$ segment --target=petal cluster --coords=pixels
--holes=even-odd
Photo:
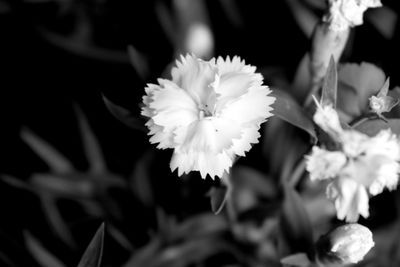
[[[329,120],[322,122],[315,118],[325,118],[320,114],[325,114],[327,108],[318,107],[314,119],[316,123],[332,137],[335,141],[339,143],[339,149],[335,151],[331,151],[320,147],[314,146],[310,155],[306,156],[306,168],[309,173],[312,180],[332,179],[327,188],[327,197],[333,201],[336,209],[338,218],[351,222],[357,221],[360,215],[365,218],[369,216],[369,197],[374,196],[380,193],[386,188],[392,190],[396,188],[398,182],[400,167],[400,143],[399,138],[388,129],[382,130],[375,136],[371,137],[352,129],[343,129],[337,124],[336,120]]]
[[[208,61],[204,61],[192,55],[187,55],[176,61],[176,65],[171,71],[172,80],[158,79],[158,84],[150,84],[145,88],[146,94],[143,98],[142,114],[150,119],[145,125],[149,128],[150,142],[156,144],[159,149],[170,148],[174,150],[170,165],[172,171],[178,168],[178,175],[192,171],[199,171],[204,179],[208,173],[211,177],[222,177],[224,171],[228,172],[236,155],[243,156],[250,150],[252,144],[258,143],[260,125],[270,117],[275,98],[269,95],[271,91],[268,87],[263,85],[263,78],[261,74],[255,72],[256,68],[247,64],[238,57],[229,58],[225,60],[221,57]]]
[[[343,31],[351,27],[363,24],[363,15],[365,11],[369,8],[374,8],[383,6],[380,0],[329,0],[329,10],[328,14],[324,17],[324,21],[328,22],[330,27],[334,31]]]

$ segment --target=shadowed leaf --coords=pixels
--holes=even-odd
[[[21,132],[21,138],[30,146],[32,150],[46,162],[53,172],[58,173],[67,173],[72,171],[73,167],[71,163],[61,154],[49,144],[37,136],[32,132],[25,128]]]
[[[39,264],[43,267],[65,267],[65,265],[56,257],[52,254],[40,244],[41,243],[29,233],[25,231],[25,235],[24,233],[26,244],[28,249]]]
[[[89,245],[85,251],[78,265],[78,267],[99,267],[101,263],[102,255],[103,251],[104,235],[104,223],[102,223],[100,227],[99,227]]]
[[[322,92],[321,101],[322,106],[331,105],[335,108],[336,108],[337,88],[338,79],[337,76],[337,70],[335,61],[333,57],[331,57],[330,60],[328,67],[327,72],[325,76],[322,88]]]
[[[115,118],[116,118],[123,123],[129,127],[133,129],[138,130],[145,132],[146,132],[146,129],[142,121],[133,115],[132,112],[120,106],[115,104],[109,100],[104,96],[103,95],[103,100],[107,108]]]
[[[138,51],[134,46],[130,45],[128,47],[128,53],[130,60],[131,64],[134,68],[140,77],[144,80],[146,80],[148,76],[149,70],[148,62],[147,61],[143,55],[143,54]]]
[[[43,209],[45,215],[49,223],[53,230],[61,239],[62,240],[71,247],[75,247],[76,246],[75,242],[72,238],[72,235],[69,229],[61,215],[60,212],[57,207],[55,201],[55,199],[47,195],[43,194],[40,195],[40,196]]]
[[[299,194],[291,187],[286,184],[283,185],[284,191],[284,199],[282,213],[282,226],[293,252],[306,252],[307,254],[312,253],[313,241],[313,237],[311,224],[306,210],[303,204],[303,202]]]
[[[131,176],[130,183],[132,190],[142,203],[148,206],[152,206],[154,203],[153,189],[152,188],[151,181],[149,173],[150,167],[150,162],[153,156],[153,152],[149,149],[143,156],[136,164],[133,172]]]
[[[288,256],[284,258],[280,261],[283,265],[284,266],[291,266],[306,267],[311,266],[311,261],[310,261],[305,253],[296,253],[298,254],[293,254]]]
[[[218,187],[212,187],[209,192],[211,207],[212,211],[216,214],[220,213],[224,206],[227,199],[228,188],[225,186],[220,185],[222,186]]]
[[[387,123],[383,120],[379,119],[373,119],[364,122],[359,125],[355,127],[355,129],[366,134],[370,136],[374,136],[379,132],[384,129],[386,129],[390,128],[392,132],[398,135],[400,135],[400,119],[387,119]]]
[[[79,107],[75,106],[75,111],[77,115],[79,127],[81,132],[85,154],[89,162],[90,166],[90,171],[94,173],[102,173],[106,170],[106,166],[100,146],[96,137],[90,127],[86,118]]]
[[[291,95],[286,92],[282,90],[277,89],[273,89],[272,95],[276,97],[276,101],[273,105],[274,110],[273,111],[274,115],[275,115],[291,124],[304,130],[308,133],[315,139],[317,138],[314,126],[311,120],[307,115],[301,106],[295,101]]]
[[[26,190],[31,191],[32,189],[29,185],[17,178],[9,175],[1,175],[0,178],[6,183],[12,186],[17,188]]]
[[[369,10],[368,15],[366,18],[385,38],[391,40],[394,35],[398,18],[398,16],[395,11],[390,8],[387,6],[382,6],[382,7],[374,9]]]

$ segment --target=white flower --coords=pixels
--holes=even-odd
[[[317,109],[314,115],[314,121],[338,143],[340,148],[338,151],[330,151],[314,146],[311,154],[306,157],[306,169],[310,174],[310,180],[334,179],[327,187],[327,197],[334,203],[337,213],[338,219],[344,219],[349,222],[356,222],[361,214],[366,219],[369,215],[369,195],[374,196],[382,192],[386,188],[392,191],[397,187],[400,169],[400,140],[390,129],[382,130],[375,136],[371,137],[352,129],[342,129],[336,110],[329,105],[323,106],[316,101]]]
[[[336,179],[327,186],[326,192],[328,199],[332,200],[335,206],[337,213],[337,218],[341,220],[345,220],[348,222],[356,222],[361,214],[365,218],[369,217],[369,199],[368,194],[364,186],[358,183],[352,179],[347,177],[339,177]]]
[[[380,0],[329,0],[329,13],[324,17],[324,21],[328,22],[330,28],[334,31],[343,31],[351,27],[363,24],[363,15],[365,11],[369,8],[374,8],[383,6]]]
[[[141,114],[150,118],[146,124],[150,131],[150,143],[157,143],[159,149],[173,148],[174,150],[170,165],[172,171],[178,168],[178,175],[192,171],[200,171],[203,178],[208,174],[212,177],[217,176],[222,177],[224,171],[229,172],[235,155],[244,156],[254,143],[258,143],[260,125],[270,116],[275,98],[268,95],[271,92],[267,86],[262,85],[263,78],[261,74],[255,72],[256,68],[246,64],[238,57],[224,59],[220,57],[216,60],[204,61],[192,55],[188,55],[177,62],[171,72],[173,80],[159,79],[157,84],[149,84],[143,99],[144,106]]]
[[[310,155],[306,156],[306,169],[310,174],[310,179],[314,181],[315,180],[321,180],[336,177],[345,164],[346,162],[346,156],[342,152],[336,151],[328,151],[320,148],[316,146],[314,146]]]
[[[340,123],[339,116],[335,109],[330,105],[324,105],[324,106],[317,101],[313,95],[313,97],[315,102],[317,106],[316,112],[314,114],[313,119],[316,124],[333,138],[336,139],[342,134],[343,130]]]
[[[322,238],[329,240],[326,242],[330,244],[330,253],[337,257],[340,261],[341,264],[357,263],[362,260],[367,253],[373,248],[375,244],[373,240],[373,236],[371,231],[366,227],[359,224],[347,224],[339,227],[335,229]],[[325,255],[319,255],[319,257],[323,256]]]

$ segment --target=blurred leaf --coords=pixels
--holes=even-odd
[[[196,215],[187,219],[178,225],[174,227],[173,232],[174,238],[179,240],[180,239],[190,239],[199,237],[203,237],[209,235],[216,235],[221,232],[229,230],[228,223],[224,216],[216,216],[211,213],[206,213],[202,214]]]
[[[166,3],[162,1],[159,1],[155,2],[155,11],[161,27],[162,27],[165,34],[169,40],[171,44],[175,44],[176,41],[178,37],[178,34],[176,30],[175,20],[173,19],[168,7]]]
[[[90,243],[84,253],[78,265],[78,267],[98,267],[100,266],[102,257],[104,240],[104,223],[102,223],[100,227],[99,227]]]
[[[109,100],[104,96],[103,97],[103,101],[104,101],[107,108],[115,118],[116,118],[123,123],[129,127],[133,129],[138,130],[145,132],[146,132],[146,128],[144,127],[143,122],[132,114],[132,112],[120,106],[115,104]]]
[[[82,137],[85,154],[89,162],[90,168],[90,172],[95,173],[103,173],[106,169],[106,165],[100,146],[96,137],[90,127],[86,118],[79,107],[75,105],[75,111],[77,115],[78,121],[79,126]]]
[[[307,8],[302,1],[296,0],[286,0],[286,2],[291,10],[297,23],[297,24],[301,29],[305,35],[306,37],[310,38],[314,29],[316,25],[319,21],[319,17],[313,13],[311,9]]]
[[[26,190],[31,191],[32,189],[28,184],[15,177],[8,175],[1,175],[0,178],[6,183],[12,186],[17,188]]]
[[[141,159],[139,159],[135,165],[134,170],[131,176],[130,183],[132,190],[142,203],[148,206],[152,206],[154,204],[154,200],[153,191],[151,183],[151,178],[149,172],[151,167],[150,162],[154,154],[153,150],[149,150],[143,155]]]
[[[64,176],[60,175],[48,174],[34,174],[31,179],[31,182],[39,191],[54,195],[55,197],[82,198],[89,198],[93,196],[94,191],[93,184],[83,175],[78,174],[74,175],[75,174]]]
[[[390,128],[392,132],[398,135],[400,135],[400,119],[387,119],[387,122],[384,121],[380,119],[371,119],[373,120],[368,120],[363,123],[362,123],[355,127],[355,129],[366,134],[370,136],[374,136],[379,132],[384,129],[386,129]]]
[[[152,240],[138,250],[133,253],[126,263],[121,266],[124,267],[152,267],[150,263],[159,253],[159,251],[161,247],[161,242],[160,238],[153,238]]]
[[[73,167],[71,163],[61,154],[49,144],[37,136],[32,132],[24,127],[21,132],[21,138],[30,146],[32,150],[46,162],[53,172],[58,173],[67,173],[73,171]]]
[[[277,196],[278,190],[276,184],[272,181],[271,177],[269,177],[258,171],[252,168],[244,166],[234,166],[232,169],[232,173],[231,177],[234,185],[233,190],[240,190],[244,188],[252,190],[255,193],[267,198],[271,199]]]
[[[45,194],[41,194],[40,197],[44,213],[51,227],[60,239],[71,247],[75,247],[76,245],[74,240],[73,240],[71,232],[69,228],[62,217],[59,210],[56,205],[55,199]]]
[[[210,198],[212,212],[213,211],[215,215],[216,214],[220,213],[224,206],[227,199],[228,188],[226,186],[222,185],[218,187],[212,187],[209,192],[208,194]]]
[[[221,4],[222,8],[230,22],[230,23],[236,27],[243,27],[244,25],[243,18],[241,15],[240,10],[235,1],[227,0],[219,0],[220,4]]]
[[[306,53],[301,60],[296,70],[292,85],[291,84],[292,91],[291,91],[294,96],[299,100],[303,100],[305,98],[309,91],[311,87],[311,82],[310,61],[310,57],[309,53]]]
[[[316,134],[314,126],[311,120],[307,115],[301,106],[293,99],[291,95],[286,92],[282,90],[277,89],[273,89],[272,95],[276,97],[276,101],[273,105],[274,110],[273,111],[274,115],[275,115],[291,124],[304,130],[307,132],[316,140]]]
[[[294,254],[287,256],[279,261],[285,266],[291,266],[306,267],[311,266],[311,262],[308,257],[305,253],[296,253],[298,254]]]
[[[133,247],[131,243],[119,229],[113,225],[109,223],[108,222],[107,231],[109,233],[125,250],[132,251],[133,249]]]
[[[42,246],[38,240],[32,236],[29,232],[25,232],[24,237],[25,235],[26,244],[28,249],[31,253],[32,255],[42,267],[65,267],[65,266],[61,261]]]
[[[313,236],[311,224],[309,217],[305,208],[302,200],[299,194],[291,187],[284,183],[283,185],[284,193],[284,200],[282,210],[282,218],[281,216],[283,230],[288,240],[293,252],[305,252],[309,255],[311,255],[313,246]]]
[[[322,89],[321,104],[322,106],[331,105],[335,108],[336,108],[337,88],[337,84],[338,80],[337,75],[337,70],[335,61],[333,57],[334,56],[331,56],[326,75],[325,76],[323,83]]]
[[[348,106],[353,106],[358,107],[359,113],[365,111],[368,107],[369,97],[377,93],[382,87],[385,81],[385,75],[383,71],[375,65],[366,62],[362,62],[361,64],[352,63],[348,63],[341,65],[338,71],[339,86],[341,87],[344,85],[354,89],[355,94],[353,94],[351,99],[351,95],[344,97],[347,98],[348,96]],[[346,111],[346,106],[344,106],[344,111]],[[357,116],[362,114],[354,114]],[[339,90],[343,90],[340,87]]]
[[[149,72],[149,65],[147,60],[142,53],[137,50],[133,45],[129,45],[128,48],[128,53],[131,64],[142,79],[142,80],[146,80],[148,78]]]
[[[366,18],[384,37],[389,40],[393,38],[395,31],[398,18],[396,12],[387,6],[382,6],[382,7],[374,9],[369,10],[367,14]]]

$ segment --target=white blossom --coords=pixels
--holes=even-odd
[[[373,240],[373,236],[371,231],[366,227],[359,224],[347,224],[337,228],[329,234],[328,238],[330,239],[331,247],[330,251],[337,257],[340,259],[342,264],[357,263],[362,260],[367,253],[373,248],[375,244]]]
[[[331,30],[336,31],[343,31],[351,27],[363,24],[363,15],[365,11],[369,8],[374,8],[383,6],[380,0],[329,0],[329,11],[327,15],[323,18],[325,22],[328,22]]]
[[[306,169],[310,174],[310,180],[332,179],[327,188],[327,197],[334,203],[337,213],[338,218],[350,222],[356,222],[361,214],[366,219],[369,215],[369,197],[374,196],[382,192],[386,188],[392,191],[397,187],[400,169],[400,139],[388,129],[382,130],[376,135],[371,137],[364,134],[353,129],[344,129],[340,126],[340,122],[336,111],[330,106],[322,106],[317,101],[317,110],[314,116],[314,120],[318,126],[328,133],[338,145],[337,151],[330,151],[314,146],[310,155],[306,156]]]
[[[338,151],[328,151],[324,149],[314,146],[310,155],[306,156],[307,161],[306,162],[306,169],[310,174],[310,180],[321,180],[336,177],[345,164],[346,162],[346,156],[342,153]]]
[[[157,147],[161,149],[171,148],[174,150],[170,165],[172,171],[178,168],[178,175],[192,171],[199,171],[204,179],[208,173],[212,178],[216,176],[221,177],[225,171],[228,172],[236,155],[243,156],[250,150],[252,144],[258,143],[260,125],[270,117],[275,98],[269,95],[271,91],[267,86],[263,85],[263,78],[261,74],[255,72],[256,68],[247,64],[238,57],[224,59],[220,57],[209,61],[204,61],[192,55],[188,55],[176,61],[176,65],[171,72],[173,80],[159,79],[157,84],[149,84],[146,89],[146,94],[143,98],[144,107],[141,114],[149,118],[146,125],[150,131],[150,143],[158,143]]]

